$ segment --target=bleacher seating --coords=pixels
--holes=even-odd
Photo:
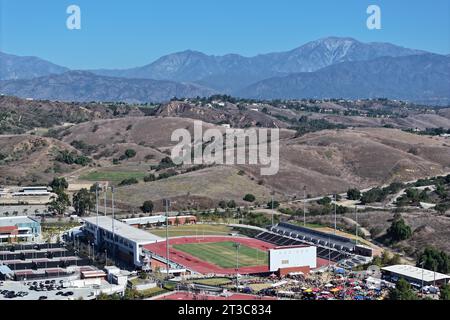
[[[304,235],[299,235],[294,232],[288,232],[285,230],[279,230],[272,228],[273,231],[262,232],[256,236],[257,239],[280,246],[303,245],[315,245],[317,248],[317,257],[328,260],[329,259],[334,262],[340,261],[348,257],[348,254],[337,249],[342,246],[335,243],[331,242],[331,247],[327,246],[329,242],[322,239],[318,239],[310,236]],[[285,233],[287,235],[280,235]]]

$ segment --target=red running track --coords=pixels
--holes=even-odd
[[[226,242],[236,242],[249,247],[263,251],[268,251],[268,250],[276,247],[277,246],[256,239],[227,236],[207,236],[203,237],[182,237],[169,239],[169,254],[170,260],[175,262],[197,272],[204,274],[214,274],[229,275],[237,273],[235,268],[222,268],[218,266],[200,259],[187,253],[174,249],[171,245],[178,244],[203,243]],[[144,246],[144,248],[160,256],[166,257],[166,243],[164,241]],[[269,272],[268,265],[260,265],[262,266],[242,267],[239,268],[239,274],[248,274]]]

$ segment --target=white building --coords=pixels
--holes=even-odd
[[[93,217],[81,218],[84,221],[83,232],[94,239],[98,247],[106,247],[107,253],[110,257],[113,253],[118,258],[131,264],[137,267],[142,267],[146,264],[145,257],[142,251],[143,246],[164,240],[164,239],[145,231],[133,227],[125,223],[106,216],[100,216],[98,217]]]
[[[20,216],[16,217],[0,217],[0,243],[5,242],[28,242],[35,241],[39,239],[41,235],[41,227],[39,222],[33,219],[26,216]]]
[[[315,269],[317,266],[317,254],[315,246],[304,246],[296,246],[278,247],[269,250],[269,268],[270,272],[275,272],[281,269],[288,269],[295,268],[308,267],[311,269]]]
[[[400,278],[404,278],[407,281],[416,286],[421,287],[423,282],[424,286],[436,284],[437,285],[442,285],[449,282],[450,276],[448,275],[413,266],[407,265],[392,265],[381,269],[384,278],[391,280],[389,281],[397,282]]]

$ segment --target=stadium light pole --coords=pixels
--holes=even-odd
[[[421,261],[420,266],[421,264],[422,270],[422,279],[421,292],[423,295],[424,280],[424,265],[425,261]]]
[[[272,213],[271,222],[273,228],[274,225],[274,200],[273,191],[271,195],[271,201]]]
[[[99,226],[98,228],[99,220],[99,199],[98,192],[99,188],[99,184],[98,181],[95,185],[96,191],[95,189],[96,201],[96,228],[95,239],[95,243],[98,243],[98,232]]]
[[[355,244],[358,245],[358,218],[357,211],[357,207],[355,204],[355,237],[356,235],[355,240]]]
[[[334,201],[335,199],[334,204],[334,234],[336,234],[337,226],[337,209],[336,205],[337,201],[337,192],[335,192],[334,197]]]
[[[113,186],[111,186],[111,190],[112,212],[112,247],[113,245],[112,256],[114,262],[115,256],[115,227],[114,222],[115,218],[114,213],[115,215],[114,200],[114,193],[115,191]]]
[[[104,189],[104,216],[107,216],[107,188],[105,184]]]
[[[165,206],[166,216],[166,274],[167,279],[169,279],[169,273],[170,269],[169,262],[169,234],[168,230],[169,218],[169,212],[170,200],[168,199],[164,199],[163,202],[164,208]]]
[[[304,227],[306,227],[306,186],[304,186],[304,190],[303,188],[304,194],[303,207],[304,223]]]
[[[240,291],[239,290],[239,255],[240,243],[236,242],[234,246],[235,246],[236,250],[236,292]]]

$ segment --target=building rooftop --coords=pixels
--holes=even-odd
[[[118,220],[114,220],[114,233],[119,236],[128,240],[133,241],[139,244],[147,244],[156,242],[162,240],[162,238],[145,231],[138,229]],[[112,218],[105,216],[98,216],[98,227],[111,233],[112,233]],[[91,224],[96,225],[97,221],[97,217],[87,217],[81,219]]]
[[[391,266],[385,267],[381,269],[387,271],[403,276],[421,281],[422,279],[422,270],[423,272],[423,280],[427,282],[431,282],[435,280],[437,281],[445,279],[450,279],[450,276],[445,274],[440,273],[417,267],[408,265],[395,265]]]
[[[37,221],[30,218],[26,216],[18,216],[16,217],[0,217],[0,227],[16,226],[22,224],[38,223]]]
[[[155,216],[143,217],[124,219],[121,219],[121,221],[125,223],[130,225],[139,224],[144,224],[151,223],[149,224],[161,223],[165,223],[166,219],[165,217],[161,215],[159,215]]]

